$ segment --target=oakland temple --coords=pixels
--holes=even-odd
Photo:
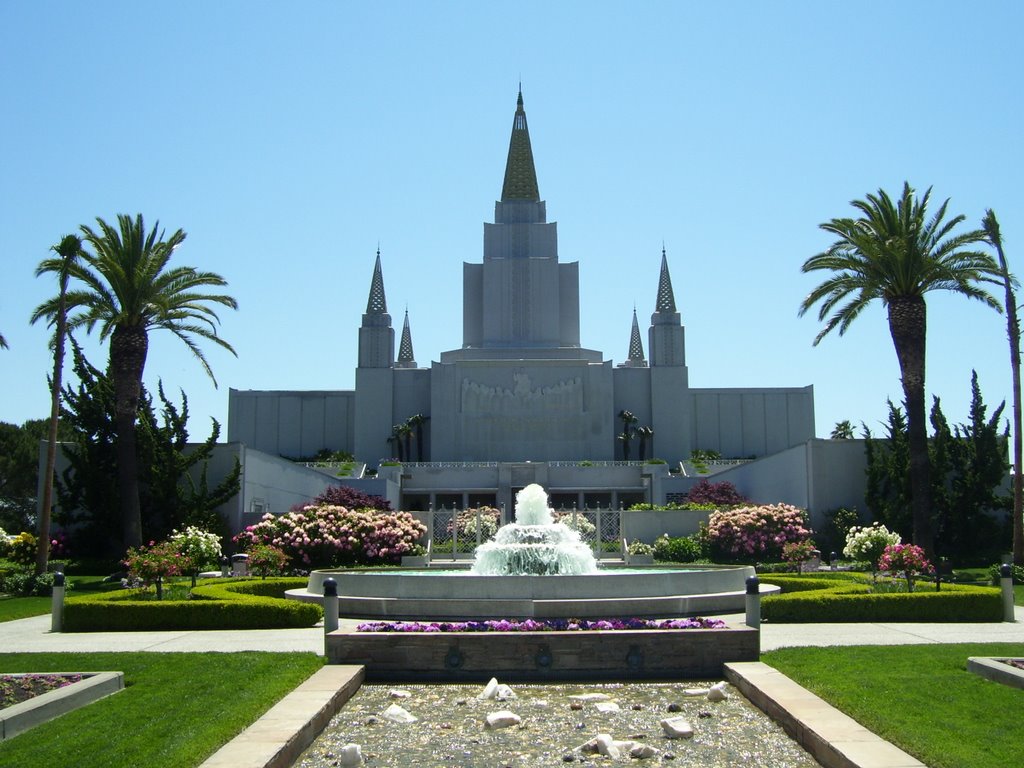
[[[375,480],[357,479],[352,485],[392,483],[376,489],[407,510],[449,501],[461,507],[474,503],[511,504],[512,492],[533,481],[546,486],[555,503],[612,504],[642,500],[660,504],[684,492],[695,480],[687,475],[685,463],[696,448],[752,463],[804,448],[815,439],[813,387],[718,389],[689,387],[685,331],[663,248],[658,283],[650,286],[653,304],[645,342],[634,310],[626,358],[617,364],[601,351],[581,347],[579,273],[587,265],[559,259],[556,222],[548,222],[546,202],[541,199],[522,93],[517,100],[499,200],[495,203],[493,223],[485,223],[482,260],[463,262],[462,342],[425,367],[415,360],[407,311],[396,348],[396,328],[388,307],[381,256],[377,253],[359,333],[354,391],[229,391],[228,441],[274,457],[309,457],[324,449],[350,452],[372,470],[383,458],[396,456],[393,429],[414,417],[419,430],[400,469],[381,468]],[[642,434],[646,458],[662,459],[662,471],[638,461],[641,437],[623,441],[622,412],[630,412]],[[778,466],[765,465],[761,472],[728,478],[741,488],[759,473],[778,486]],[[585,473],[581,469],[601,465],[604,471]]]

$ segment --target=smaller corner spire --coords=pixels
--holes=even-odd
[[[634,305],[628,356],[622,367],[647,367],[647,362],[645,358],[639,327],[636,309]]]
[[[374,270],[365,314],[372,315],[381,315],[387,313],[387,307],[382,274],[381,259],[380,249],[378,245]]]
[[[671,281],[667,260],[666,250],[663,243],[661,266],[655,311],[660,312],[673,313],[677,312],[674,294]]]
[[[408,309],[406,307],[403,328],[400,341],[398,356],[395,368],[413,368],[417,367],[414,355]]]

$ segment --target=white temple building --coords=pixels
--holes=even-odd
[[[540,196],[522,93],[518,94],[500,199],[495,204],[494,223],[485,223],[482,260],[463,263],[463,324],[461,345],[423,367],[415,361],[409,317],[406,312],[396,355],[396,335],[385,292],[382,259],[378,250],[361,325],[354,391],[229,391],[228,440],[273,470],[246,464],[246,484],[235,524],[246,524],[265,511],[283,512],[313,485],[301,466],[286,470],[276,457],[309,457],[324,449],[351,452],[370,471],[344,482],[390,497],[394,506],[409,510],[488,503],[512,508],[513,492],[535,481],[547,489],[555,506],[614,506],[641,501],[660,503],[679,498],[699,479],[688,461],[696,448],[734,460],[712,468],[715,480],[726,479],[758,501],[786,501],[819,512],[839,505],[863,505],[863,447],[814,438],[814,388],[690,388],[686,358],[685,333],[664,248],[646,337],[647,355],[634,309],[627,356],[620,364],[580,345],[579,262],[559,260],[556,223],[547,221],[546,203]],[[408,443],[401,466],[378,465]],[[416,433],[405,439],[395,428],[408,423]],[[622,420],[626,411],[636,419],[629,425]]]

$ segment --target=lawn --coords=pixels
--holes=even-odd
[[[42,725],[11,740],[0,742],[0,766],[78,766],[82,768],[185,768],[198,765],[324,664],[316,654],[238,652],[229,654],[207,653],[80,653],[0,654],[0,672],[97,671],[124,671],[126,690]]]
[[[904,749],[932,768],[989,768],[1002,765],[1018,765],[1024,744],[1024,719],[1020,718],[1021,691],[986,680],[965,671],[968,656],[1024,656],[1024,643],[1014,644],[919,645],[903,646],[864,646],[821,648],[787,648],[762,654],[761,659],[828,701],[875,733]]]

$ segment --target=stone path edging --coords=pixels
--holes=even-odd
[[[34,673],[57,676],[80,674],[88,676],[78,682],[49,691],[4,709],[0,711],[0,739],[8,739],[71,711],[116,693],[124,689],[124,674],[119,671],[101,672],[58,672]],[[8,673],[12,677],[25,676],[20,674]]]
[[[724,664],[725,678],[756,706],[778,723],[825,768],[927,768],[925,764],[878,736],[780,672],[762,662],[741,662]]]
[[[326,665],[288,694],[256,721],[201,764],[200,768],[285,768],[291,766],[327,725],[330,720],[359,688],[364,678],[364,667],[351,665]]]

